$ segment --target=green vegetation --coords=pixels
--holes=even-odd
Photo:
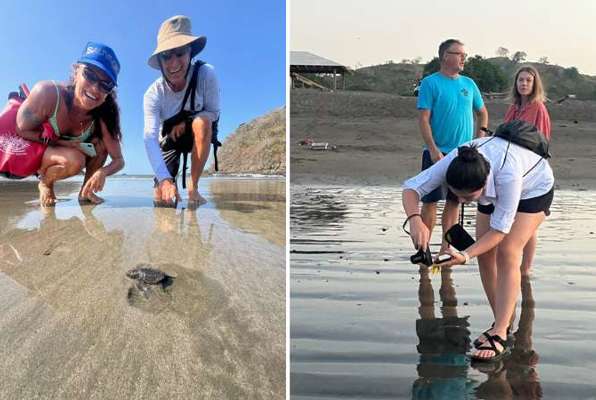
[[[566,68],[550,64],[547,57],[541,57],[541,62],[523,62],[527,55],[522,51],[515,51],[511,58],[507,57],[508,50],[503,48],[496,51],[500,56],[486,59],[478,55],[472,57],[467,60],[463,74],[474,79],[482,92],[501,92],[508,91],[513,81],[513,77],[518,68],[523,65],[532,65],[540,72],[548,96],[552,101],[574,93],[579,100],[596,100],[596,77],[581,74],[575,66]],[[345,90],[370,91],[410,96],[414,95],[414,89],[422,77],[439,70],[438,57],[426,64],[404,63],[397,63],[389,62],[385,64],[360,68],[347,75],[345,85]],[[326,76],[306,75],[327,87],[333,87],[333,77]],[[338,87],[342,87],[341,78],[338,78]]]

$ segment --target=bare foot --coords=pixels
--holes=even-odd
[[[48,207],[55,206],[56,201],[56,197],[53,189],[53,185],[47,185],[41,181],[40,181],[38,185],[39,192],[40,196],[40,205],[43,207]]]
[[[188,193],[189,197],[188,202],[188,208],[191,209],[195,209],[201,205],[206,204],[207,200],[198,193],[198,191],[189,191]]]
[[[92,193],[91,194],[85,197],[84,197],[79,194],[78,200],[80,205],[81,204],[91,204],[96,205],[100,204],[104,202],[104,199]]]

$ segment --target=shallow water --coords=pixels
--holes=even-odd
[[[477,263],[433,275],[409,263],[409,256],[414,253],[410,239],[400,228],[404,219],[400,189],[389,187],[293,187],[290,219],[291,345],[291,391],[293,399],[498,398],[558,398],[572,399],[596,398],[596,384],[593,379],[596,362],[596,277],[593,270],[596,259],[596,193],[589,191],[558,191],[549,217],[539,230],[538,248],[531,279],[523,281],[514,329],[515,343],[512,354],[502,362],[485,365],[472,364],[466,355],[471,341],[493,321],[481,286]],[[473,235],[473,206],[466,207],[466,226]],[[436,227],[431,250],[437,251],[439,246]]]
[[[201,180],[201,194],[209,201],[195,210],[188,210],[183,200],[176,209],[154,208],[152,204],[152,181],[146,178],[109,178],[103,195],[107,202],[98,206],[80,206],[76,200],[79,182],[64,183],[58,187],[60,201],[55,208],[41,210],[36,204],[36,185],[29,183],[0,183],[0,352],[0,399],[43,398],[101,399],[114,398],[146,399],[237,398],[260,399],[281,398],[285,392],[285,186],[284,180],[215,178]],[[162,270],[175,278],[167,288],[153,287],[149,293],[141,292],[124,273],[138,265],[148,265]]]

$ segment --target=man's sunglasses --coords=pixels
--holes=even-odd
[[[114,89],[115,85],[114,83],[109,81],[103,80],[98,76],[96,72],[95,72],[89,68],[83,68],[83,76],[89,83],[93,84],[97,83],[99,88],[105,93],[110,93]]]
[[[186,48],[182,48],[170,50],[159,53],[159,56],[162,61],[168,61],[174,56],[178,57],[179,58],[183,57],[189,53],[189,48],[185,47]]]

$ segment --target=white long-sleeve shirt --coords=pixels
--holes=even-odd
[[[159,146],[159,140],[163,122],[178,113],[190,80],[191,72],[190,70],[185,88],[178,92],[174,92],[166,82],[162,76],[155,80],[147,90],[144,96],[144,141],[147,154],[155,175],[160,182],[165,179],[173,178],[168,171]],[[204,63],[199,69],[195,101],[195,110],[202,110],[196,115],[207,118],[212,122],[219,118],[220,108],[220,96],[218,83],[213,66]],[[184,108],[190,111],[190,95]]]
[[[490,228],[508,234],[514,221],[518,205],[520,200],[537,197],[547,193],[553,188],[554,178],[552,170],[547,160],[540,161],[541,157],[529,150],[512,143],[507,150],[508,141],[499,137],[489,138],[491,137],[472,140],[464,145],[476,144],[480,153],[486,158],[490,165],[490,171],[482,195],[477,202],[484,205],[493,204],[495,209],[490,218]],[[458,150],[454,149],[431,167],[423,171],[416,176],[405,181],[402,188],[416,191],[420,198],[441,185],[446,185],[446,173],[451,161],[458,155]],[[485,145],[481,145],[488,141]]]

